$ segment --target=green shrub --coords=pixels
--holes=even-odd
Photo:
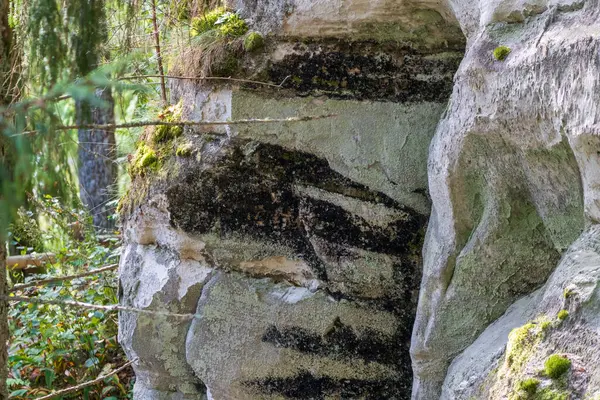
[[[552,354],[546,361],[544,365],[545,368],[544,371],[547,376],[553,379],[560,378],[564,374],[569,371],[571,366],[571,362],[568,358],[561,356],[557,354]]]
[[[252,52],[257,50],[263,47],[264,45],[264,40],[261,34],[257,32],[250,32],[246,37],[243,45],[245,50],[249,52]]]
[[[564,310],[560,310],[557,315],[557,318],[561,321],[565,320],[569,316],[569,312],[568,311],[563,309]]]
[[[505,46],[499,46],[493,51],[493,55],[496,60],[501,61],[505,60],[507,56],[511,53],[511,49],[509,47]]]
[[[531,395],[535,394],[540,384],[539,380],[534,378],[530,378],[525,380],[518,383],[518,388],[523,391],[530,395]]]

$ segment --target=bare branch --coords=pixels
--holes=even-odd
[[[46,400],[55,398],[70,393],[76,392],[90,386],[93,386],[104,381],[105,379],[117,374],[125,369],[134,363],[139,359],[136,358],[126,363],[120,367],[104,375],[102,375],[95,379],[81,384],[60,390],[45,396],[40,397],[35,400]]]
[[[164,72],[162,58],[160,42],[160,35],[158,27],[156,9],[156,0],[152,0],[151,4],[152,12],[152,21],[154,30],[155,48],[157,58],[158,68],[159,73],[161,77],[161,95],[163,106],[167,106],[166,88],[164,76]]]
[[[294,117],[278,119],[246,119],[227,121],[186,121],[168,122],[159,120],[153,121],[141,121],[119,124],[89,124],[75,125],[59,126],[54,129],[60,131],[76,129],[86,129],[109,130],[123,128],[127,129],[132,128],[150,126],[212,126],[235,125],[240,125],[260,123],[278,123],[301,122],[336,117],[338,114],[328,114],[324,115],[299,117]],[[25,131],[17,135],[25,135],[35,133],[38,131]],[[213,135],[220,135],[217,133],[210,133]]]
[[[228,81],[243,83],[254,84],[278,88],[282,88],[284,83],[292,76],[288,74],[280,84],[276,84],[258,81],[243,79],[228,77],[199,77],[187,76],[165,75],[139,75],[137,76],[130,76],[118,78],[121,80],[128,80],[148,78],[165,78],[169,79],[190,80],[200,81],[205,80]]]
[[[53,263],[57,260],[55,254],[51,253],[40,253],[36,254],[31,254],[11,256],[7,257],[6,263],[7,269],[12,270],[21,270],[26,268],[27,266],[32,265],[37,267],[41,267],[48,263]]]
[[[62,276],[41,280],[39,280],[23,284],[19,284],[14,286],[10,289],[10,292],[13,292],[27,288],[32,287],[43,285],[49,283],[59,282],[77,279],[98,274],[118,268],[118,264],[113,264],[108,266],[100,268],[84,273],[73,275],[66,276]]]
[[[129,312],[133,312],[146,315],[170,317],[185,320],[190,320],[200,317],[195,314],[183,314],[159,311],[144,310],[136,308],[117,305],[99,305],[69,300],[43,299],[19,296],[0,296],[0,300],[11,302],[20,302],[38,304],[44,304],[65,306],[69,306],[77,308],[98,310],[106,312],[118,311]]]

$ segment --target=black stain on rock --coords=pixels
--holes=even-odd
[[[186,171],[180,182],[166,189],[172,224],[190,233],[203,234],[217,228],[223,237],[240,233],[256,239],[282,244],[291,248],[307,262],[320,279],[327,280],[325,268],[309,242],[309,234],[321,236],[331,242],[389,254],[404,254],[411,244],[420,239],[421,231],[426,222],[426,217],[409,208],[399,204],[384,194],[373,191],[362,185],[352,181],[331,169],[325,160],[308,153],[287,150],[282,147],[268,144],[257,144],[249,151],[246,146],[250,142],[240,142],[222,152],[220,159],[208,166],[197,166]],[[402,212],[403,218],[393,221],[385,229],[370,223],[336,205],[308,197],[297,192],[296,185],[309,186],[374,204],[381,204]]]
[[[397,318],[397,329],[393,335],[383,335],[377,328],[358,330],[335,318],[330,330],[323,335],[297,327],[270,327],[264,332],[263,341],[278,347],[345,362],[378,363],[388,366],[392,372],[380,380],[339,379],[304,371],[293,377],[272,377],[247,383],[252,390],[291,398],[320,399],[333,395],[346,399],[409,399],[412,379],[411,364],[409,356],[410,328],[413,322],[420,274],[419,250],[427,217],[398,203],[386,195],[351,180],[332,170],[326,160],[304,152],[288,150],[280,146],[233,139],[216,153],[212,153],[183,171],[177,183],[173,183],[163,191],[167,195],[172,225],[192,234],[218,233],[222,238],[245,236],[266,244],[271,243],[287,246],[310,266],[316,276],[331,287],[324,288],[333,298],[350,300],[358,307],[390,311],[390,318]],[[347,261],[364,251],[385,255],[394,260],[392,280],[382,296],[375,298],[362,298],[359,292],[338,290],[328,278],[328,272],[343,256]],[[347,199],[358,200],[366,206],[378,204],[388,208],[386,223],[373,222],[340,206]],[[328,200],[332,195],[340,200],[337,205]],[[319,248],[315,247],[315,238],[319,240]]]
[[[433,57],[408,48],[399,48],[395,45],[384,45],[368,41],[351,43],[333,40],[328,42],[304,43],[297,43],[293,51],[282,59],[272,64],[269,70],[270,79],[274,82],[281,82],[287,77],[292,77],[285,81],[283,86],[294,90],[300,95],[325,94],[334,98],[401,102],[424,101],[446,102],[453,87],[453,76],[462,58],[458,53],[456,57]]]
[[[264,335],[262,340],[281,348],[290,348],[305,353],[337,359],[361,359],[367,362],[376,362],[389,365],[395,365],[398,360],[398,346],[393,337],[383,335],[375,330],[369,329],[364,330],[361,334],[357,334],[351,326],[343,324],[338,317],[326,334],[322,336],[311,332],[300,327],[288,327],[280,329],[273,325],[268,328]]]
[[[287,378],[269,378],[262,380],[247,382],[248,386],[255,388],[260,392],[272,395],[278,395],[293,399],[318,400],[324,399],[328,396],[334,396],[339,399],[390,400],[402,400],[410,398],[410,394],[401,394],[410,392],[410,387],[403,387],[397,380],[391,379],[372,380],[352,379],[336,379],[325,376],[320,376],[308,371],[301,371],[297,375]]]

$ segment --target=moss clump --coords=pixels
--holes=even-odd
[[[191,32],[192,36],[199,36],[211,31],[217,32],[220,36],[234,38],[241,37],[248,31],[248,27],[244,20],[236,13],[231,12],[226,9],[221,7],[211,11],[205,14],[201,17],[194,18],[191,23],[192,28]]]
[[[529,358],[531,350],[541,341],[545,334],[545,332],[551,325],[547,317],[540,317],[533,322],[529,322],[521,327],[513,329],[509,335],[506,360],[509,367],[514,371],[520,370],[523,365]]]
[[[552,354],[545,362],[544,367],[544,374],[553,379],[558,379],[567,372],[568,372],[571,367],[571,361],[567,358],[556,354]]]
[[[192,147],[190,144],[186,144],[184,145],[180,145],[176,150],[176,155],[179,157],[187,157],[191,156],[193,148]]]
[[[152,137],[153,143],[162,143],[167,142],[174,139],[178,137],[183,133],[183,128],[180,126],[176,126],[160,125],[156,127],[156,128]]]
[[[574,290],[570,288],[565,288],[563,292],[563,296],[566,300],[567,299],[574,295]]]
[[[518,383],[518,388],[523,391],[529,395],[532,395],[536,393],[538,388],[540,384],[539,380],[535,378],[530,378],[525,380]]]
[[[496,60],[501,61],[505,60],[508,55],[510,54],[511,50],[509,47],[505,46],[500,46],[493,50],[493,55]]]
[[[560,321],[564,321],[569,316],[569,312],[568,311],[563,309],[558,312],[557,317]]]
[[[207,13],[200,17],[193,18],[191,25],[191,32],[192,36],[197,36],[214,29],[216,23],[220,18],[220,17],[227,12],[226,8],[222,7],[213,10]]]
[[[243,46],[246,51],[251,52],[255,51],[263,47],[264,45],[264,41],[263,37],[260,33],[256,32],[251,32],[245,37],[244,41]]]
[[[165,143],[174,139],[182,135],[183,133],[183,126],[158,125],[155,129],[151,137],[153,143],[157,144],[160,143]],[[170,106],[161,113],[158,117],[161,120],[167,122],[177,122],[181,120],[183,108],[182,104],[180,101],[178,104]]]
[[[129,171],[132,176],[141,175],[145,175],[149,171],[155,171],[159,169],[159,159],[155,151],[144,143],[141,143],[138,148],[130,164]]]
[[[529,399],[536,400],[569,400],[569,393],[564,391],[559,391],[547,388],[545,388],[537,393]]]
[[[155,166],[158,161],[158,158],[153,150],[150,150],[143,154],[143,155],[140,159],[139,163],[142,168],[146,168],[150,167]]]
[[[243,36],[248,31],[248,27],[243,19],[236,14],[235,13],[227,12],[216,22],[217,29],[221,35],[234,38]]]

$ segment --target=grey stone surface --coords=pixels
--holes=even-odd
[[[446,367],[517,299],[532,292],[546,282],[555,268],[562,253],[579,235],[586,223],[598,222],[598,129],[599,79],[598,1],[575,4],[538,3],[500,2],[457,2],[452,5],[468,37],[466,55],[457,73],[448,111],[440,123],[430,149],[429,182],[433,208],[424,250],[424,273],[412,347],[415,376],[414,399],[439,398],[446,376]],[[501,45],[512,50],[504,61],[495,60],[492,50]],[[528,15],[517,22],[512,19],[518,15]]]
[[[239,83],[197,86],[192,82],[171,83],[173,100],[183,102],[185,118],[224,121],[229,119],[302,116],[334,113],[337,117],[306,122],[190,129],[172,143],[161,144],[161,171],[134,179],[136,194],[123,221],[126,240],[121,269],[123,303],[141,308],[196,313],[200,316],[189,324],[122,314],[120,339],[131,358],[138,355],[136,398],[164,398],[196,395],[219,399],[343,398],[408,399],[411,374],[406,344],[417,307],[411,343],[414,400],[511,398],[520,379],[539,376],[543,390],[555,390],[554,383],[538,374],[550,353],[563,353],[574,362],[565,387],[573,398],[598,396],[600,373],[597,369],[599,319],[597,225],[600,221],[600,78],[600,5],[598,0],[392,1],[289,0],[285,1],[241,0],[234,2],[255,29],[272,34],[262,54],[243,57],[242,76],[278,82],[289,76],[280,90]],[[444,109],[457,56],[464,44],[458,26],[466,38],[465,56],[455,76],[449,105]],[[516,368],[512,363],[521,333],[533,339]],[[183,143],[193,148],[190,158],[174,157],[174,149]],[[430,204],[432,208],[424,244],[422,282],[420,248]],[[500,45],[512,50],[504,60],[495,59],[492,52]],[[561,323],[556,316],[560,309],[569,309],[570,317]]]
[[[600,357],[600,324],[598,318],[600,267],[600,225],[591,225],[568,250],[546,284],[532,295],[519,300],[500,318],[492,324],[459,356],[454,359],[446,377],[441,399],[510,398],[519,392],[515,388],[517,383],[528,378],[540,379],[544,386],[568,395],[572,398],[593,398],[600,390],[600,366],[597,361]],[[523,358],[523,364],[517,368],[509,364],[510,348],[515,346],[515,339],[508,332],[537,320],[551,322],[538,342],[531,340],[529,348],[524,346],[519,355]],[[570,359],[573,364],[565,385],[558,386],[538,372],[544,369],[544,362],[550,354],[560,354]],[[563,322],[556,318],[560,310],[568,310],[568,316]]]
[[[213,399],[312,398],[334,397],[376,399],[409,399],[412,377],[408,348],[421,272],[420,251],[428,213],[425,170],[427,147],[444,104],[431,102],[413,104],[283,96],[276,101],[263,94],[232,88],[211,88],[183,85],[174,88],[175,96],[182,99],[185,119],[229,119],[337,113],[337,119],[245,127],[229,126],[217,132],[190,129],[181,137],[156,149],[164,155],[159,172],[135,177],[123,226],[126,240],[121,269],[122,303],[145,309],[197,313],[191,324],[155,319],[145,322],[141,316],[121,314],[121,342],[130,357],[139,356],[137,393],[157,393],[161,396],[186,396],[195,390]],[[189,157],[178,157],[169,152],[184,142],[192,149]],[[169,323],[163,331],[157,327]]]

